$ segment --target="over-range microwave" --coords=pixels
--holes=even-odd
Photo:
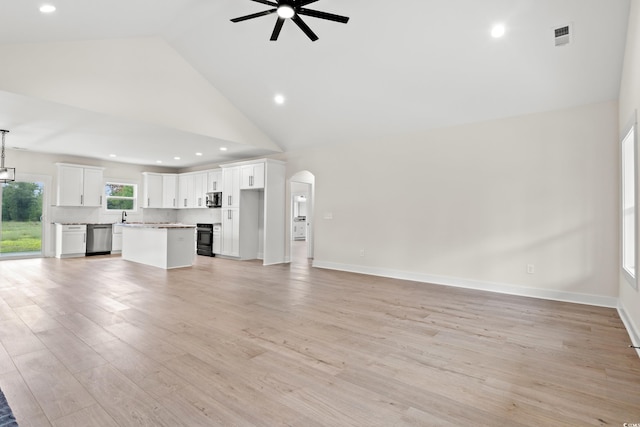
[[[206,206],[210,208],[218,208],[222,207],[222,192],[208,192],[210,193],[206,193]]]

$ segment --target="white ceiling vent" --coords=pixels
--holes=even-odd
[[[555,46],[563,46],[569,44],[571,40],[572,27],[569,23],[569,25],[565,25],[560,27],[555,27],[554,32]]]

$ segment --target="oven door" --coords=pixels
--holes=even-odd
[[[197,229],[197,241],[196,239],[197,247],[197,254],[202,255],[212,256],[213,234],[212,229]]]

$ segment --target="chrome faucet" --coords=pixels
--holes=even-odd
[[[123,223],[127,222],[126,221],[127,214],[126,211],[122,211],[121,222]]]

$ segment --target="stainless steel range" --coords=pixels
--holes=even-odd
[[[197,223],[196,228],[196,240],[197,254],[205,256],[216,256],[213,252],[213,232],[214,224]]]

